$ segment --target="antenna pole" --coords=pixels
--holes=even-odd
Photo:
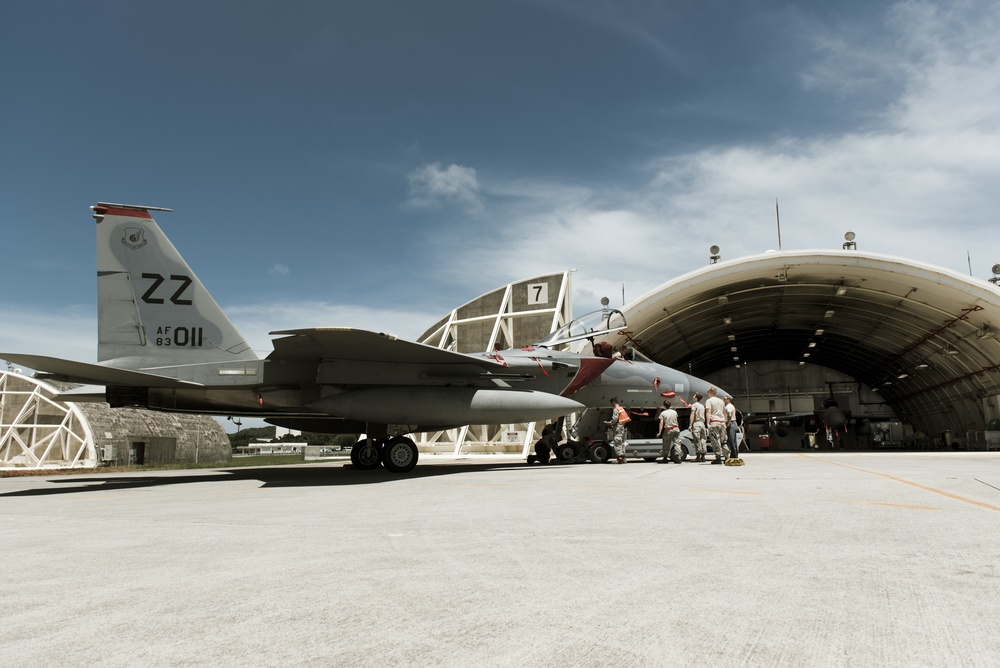
[[[777,235],[778,239],[778,250],[781,251],[781,244],[780,223],[780,219],[778,203],[778,199],[776,198],[775,208],[776,212]]]
[[[971,265],[971,252],[967,250],[967,259],[969,268],[969,272],[970,276],[973,276],[973,273]]]

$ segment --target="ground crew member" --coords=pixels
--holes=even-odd
[[[730,457],[739,457],[738,450],[737,434],[738,426],[736,418],[736,409],[732,401],[731,397],[727,396],[724,398],[727,435],[727,441]]]
[[[712,463],[721,465],[728,453],[728,449],[725,444],[725,428],[726,422],[724,401],[717,396],[717,389],[713,386],[708,389],[708,398],[705,405],[705,409],[710,443],[715,457]]]
[[[670,407],[670,401],[665,399],[659,418],[659,430],[657,435],[662,437],[662,445],[661,452],[663,459],[663,463],[667,463],[671,461],[670,456],[675,442],[679,435],[679,431],[678,416],[676,411]]]
[[[617,398],[611,398],[611,404],[613,408],[611,419],[604,424],[613,426],[614,432],[613,441],[613,445],[618,464],[625,464],[625,450],[627,445],[625,437],[627,423],[631,421],[627,410],[620,406]]]
[[[693,395],[693,401],[690,407],[689,427],[696,450],[696,462],[705,462],[706,448],[706,432],[705,409],[704,405],[700,403],[702,396],[699,392]]]
[[[537,461],[543,464],[549,464],[550,460],[550,456],[552,452],[558,444],[558,438],[556,434],[556,424],[548,424],[543,428],[541,438],[534,444],[535,455],[527,457],[529,465],[533,461]]]

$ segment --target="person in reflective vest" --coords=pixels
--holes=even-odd
[[[611,404],[613,408],[610,420],[605,422],[605,424],[613,427],[614,432],[612,444],[616,455],[618,464],[625,464],[625,451],[627,446],[626,435],[626,426],[631,420],[626,409],[619,405],[617,398],[611,398]]]

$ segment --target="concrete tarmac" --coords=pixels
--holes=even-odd
[[[821,453],[748,453],[745,467],[647,463],[530,467],[517,457],[426,457],[411,475],[355,471],[339,463],[283,467],[0,479],[0,662],[6,666],[703,666],[996,666],[1000,659],[1000,453]]]

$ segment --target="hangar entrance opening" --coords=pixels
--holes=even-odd
[[[1000,291],[995,283],[897,257],[849,251],[810,250],[774,252],[713,264],[673,279],[623,308],[630,328],[623,336],[651,359],[711,381],[733,394],[768,446],[794,450],[804,441],[804,432],[819,424],[815,439],[861,448],[900,447],[1000,449]],[[827,439],[831,418],[843,421],[843,427]],[[830,413],[831,402],[843,416]]]

